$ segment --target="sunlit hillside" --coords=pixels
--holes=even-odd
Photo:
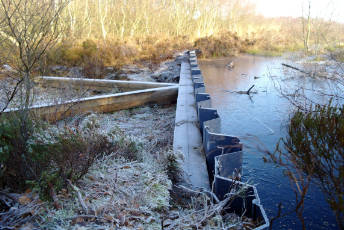
[[[256,14],[255,7],[252,1],[199,0],[134,0],[130,1],[124,0],[115,1],[107,0],[70,0],[56,1],[55,7],[65,4],[59,15],[60,36],[57,45],[52,49],[48,58],[49,62],[73,65],[85,63],[85,56],[90,56],[105,65],[118,65],[143,60],[150,60],[154,62],[168,58],[177,50],[193,47],[201,49],[205,57],[216,56],[227,56],[242,52],[247,52],[256,54],[279,55],[283,52],[304,49],[306,40],[311,52],[320,52],[325,48],[338,46],[343,42],[343,25],[319,19],[295,18],[265,18]],[[1,31],[2,36],[6,37],[6,31]],[[84,46],[93,45],[95,49]],[[88,44],[81,45],[86,39]],[[307,38],[308,24],[310,29]],[[23,22],[18,21],[18,26]]]

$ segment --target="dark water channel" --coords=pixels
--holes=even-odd
[[[223,133],[238,136],[244,145],[243,172],[243,181],[248,181],[252,184],[256,184],[260,198],[269,218],[274,217],[277,213],[277,206],[281,201],[285,211],[293,209],[295,202],[295,196],[289,180],[283,174],[282,169],[263,161],[264,153],[257,148],[273,151],[279,139],[286,135],[285,125],[294,107],[285,98],[280,95],[276,82],[291,89],[301,86],[311,89],[329,90],[328,82],[302,77],[297,73],[291,77],[291,73],[281,66],[282,59],[248,56],[249,55],[228,59],[199,60],[199,64],[203,74],[207,92],[211,95],[213,108],[218,109],[222,122],[221,126]],[[319,189],[314,184],[310,189],[306,200],[304,213],[307,229],[337,229],[335,218]],[[276,220],[272,229],[301,229],[300,223],[294,214]],[[244,94],[232,93],[227,91],[244,91],[254,84],[254,91],[258,92],[250,97]],[[233,70],[227,70],[226,65],[230,60],[234,60],[235,66]],[[325,100],[327,99],[311,95],[318,100]]]

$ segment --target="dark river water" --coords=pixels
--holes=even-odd
[[[265,149],[273,151],[280,138],[286,135],[285,126],[291,113],[294,108],[287,99],[281,96],[279,86],[280,84],[292,90],[296,87],[303,86],[308,89],[328,90],[328,82],[299,76],[297,72],[291,77],[291,72],[281,66],[282,59],[251,56],[247,55],[229,59],[200,60],[199,64],[203,74],[207,93],[211,94],[212,106],[217,109],[221,119],[221,126],[223,133],[238,136],[244,145],[243,170],[243,180],[256,185],[260,198],[269,218],[276,216],[278,204],[282,201],[284,212],[292,210],[295,203],[295,195],[288,178],[283,175],[282,169],[263,161],[264,153],[257,149]],[[307,195],[304,213],[307,229],[337,229],[335,218],[319,189],[314,184]],[[276,220],[272,229],[301,229],[300,223],[294,214]],[[254,84],[253,91],[258,92],[250,97],[244,94],[233,93],[232,91],[244,91]],[[229,71],[225,66],[230,60],[234,60],[235,68]],[[316,95],[309,95],[318,100],[327,100]]]

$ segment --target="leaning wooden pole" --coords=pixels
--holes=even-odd
[[[71,100],[58,104],[49,104],[37,106],[33,106],[29,108],[31,113],[51,122],[54,122],[68,117],[87,112],[112,112],[132,108],[149,104],[166,104],[173,103],[177,100],[178,90],[178,86],[167,86],[169,87],[154,88],[121,93],[97,96]],[[3,112],[7,113],[20,111],[17,109],[8,109]]]

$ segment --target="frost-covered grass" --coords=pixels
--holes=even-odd
[[[191,193],[187,190],[178,190],[177,185],[172,183],[170,174],[177,173],[177,167],[170,167],[169,163],[172,146],[175,106],[165,107],[155,106],[157,107],[145,107],[108,114],[91,114],[79,116],[62,121],[53,128],[57,132],[65,127],[84,129],[91,127],[96,128],[96,132],[109,135],[109,140],[115,142],[117,146],[123,146],[113,152],[97,158],[86,174],[77,182],[69,182],[69,185],[56,194],[54,201],[43,203],[37,198],[33,200],[29,197],[39,197],[29,190],[26,194],[17,194],[29,201],[29,207],[39,205],[35,212],[27,214],[29,218],[15,227],[29,226],[32,228],[37,227],[41,229],[162,229],[162,225],[166,229],[189,229],[193,228],[204,229],[241,229],[252,226],[251,221],[243,219],[233,214],[223,216],[223,209],[226,202],[214,203],[209,197],[202,193]],[[172,193],[178,193],[186,198],[181,202],[175,200],[176,196]],[[9,213],[9,218],[22,220],[23,216]],[[18,210],[26,210],[28,206],[23,205],[19,202]],[[136,153],[129,156],[122,153]],[[173,164],[177,163],[177,160],[173,160]]]
[[[154,229],[153,226],[159,226],[162,213],[169,209],[169,203],[170,199],[169,192],[171,188],[171,183],[163,169],[156,164],[153,159],[133,162],[129,162],[123,159],[118,159],[113,155],[103,157],[96,162],[86,176],[78,184],[82,198],[87,208],[86,210],[80,203],[79,198],[75,195],[70,196],[67,192],[58,195],[63,207],[62,210],[49,209],[43,216],[44,224],[40,227],[54,226],[55,229],[69,229],[76,226],[84,226],[85,229],[89,229],[121,227],[121,229]]]
[[[52,207],[48,207],[40,219],[41,228],[54,229],[72,229],[82,225],[85,229],[110,229],[116,227],[123,229],[161,229],[161,218],[170,208],[172,183],[169,178],[162,158],[166,151],[171,148],[173,131],[175,106],[165,108],[157,107],[146,107],[109,114],[93,114],[76,117],[60,122],[59,127],[67,125],[78,125],[81,129],[90,125],[96,127],[102,133],[118,133],[114,141],[134,141],[138,147],[137,160],[129,160],[122,157],[118,158],[118,153],[104,156],[96,161],[87,173],[77,185],[79,192],[71,189],[64,190],[57,196],[63,209],[57,210]]]
[[[75,99],[79,99],[93,96],[100,93],[103,94],[118,93],[118,88],[114,91],[104,92],[98,92],[86,87],[79,89],[75,89],[70,86],[66,84],[64,88],[43,87],[37,84],[33,84],[30,98],[31,102],[31,105],[36,106],[50,104],[58,104]],[[9,97],[13,90],[18,80],[10,78],[4,78],[0,80],[0,111],[5,106],[9,99]],[[21,91],[19,86],[17,92],[14,97],[10,102],[8,108],[15,108],[21,106]]]

